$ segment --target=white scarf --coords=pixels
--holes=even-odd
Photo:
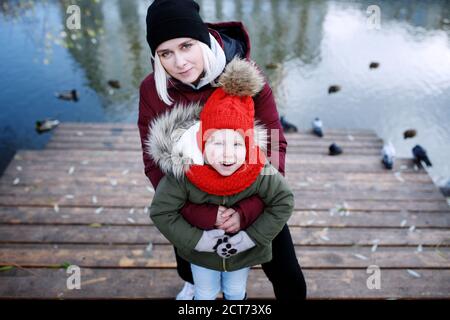
[[[224,51],[221,47],[220,45],[215,38],[210,34],[211,51],[212,51],[216,58],[217,68],[214,69],[210,74],[208,78],[201,78],[197,86],[191,84],[187,84],[190,86],[194,89],[197,90],[213,81],[214,80],[222,73],[225,67],[226,63],[226,59]]]

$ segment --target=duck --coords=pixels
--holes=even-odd
[[[109,83],[107,84],[113,88],[117,89],[121,88],[121,85],[119,81],[117,80],[110,80],[106,83]]]
[[[416,136],[417,132],[415,129],[409,129],[405,131],[404,130],[403,136],[404,134],[404,139],[412,138]]]
[[[60,123],[58,120],[54,119],[44,119],[46,120],[42,120],[36,121],[35,126],[36,131],[39,133],[41,133],[49,131],[53,129],[59,125]]]
[[[329,86],[328,90],[328,94],[336,93],[337,92],[341,90],[341,86],[337,85],[332,85],[330,86]]]
[[[55,96],[60,99],[62,100],[71,101],[78,101],[78,95],[77,90],[73,89],[73,90],[63,92],[55,93]]]
[[[280,67],[280,63],[276,63],[270,62],[272,63],[267,63],[266,66],[266,68],[271,69],[276,69]]]
[[[379,67],[380,63],[378,62],[371,62],[369,66],[370,69],[375,69]]]

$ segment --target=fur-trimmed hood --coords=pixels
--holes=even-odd
[[[181,105],[176,105],[167,112],[155,119],[150,125],[149,134],[146,141],[146,151],[159,167],[164,174],[172,174],[178,179],[183,178],[186,172],[193,163],[193,159],[185,154],[182,150],[175,151],[175,146],[182,137],[184,133],[198,122],[202,106],[198,104],[192,104],[187,106]],[[267,130],[263,125],[256,121],[254,129],[255,144],[260,147],[262,151],[266,153],[267,145]]]

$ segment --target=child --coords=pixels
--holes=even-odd
[[[281,230],[291,215],[294,204],[293,194],[281,174],[269,164],[261,151],[266,140],[264,129],[257,125],[255,127],[253,97],[262,87],[263,79],[254,65],[249,62],[235,58],[228,65],[218,82],[220,86],[208,99],[202,110],[199,105],[175,107],[151,124],[152,130],[147,144],[149,153],[165,174],[158,186],[152,202],[150,215],[155,225],[176,248],[180,256],[190,262],[195,286],[194,299],[199,300],[214,300],[221,289],[226,300],[243,300],[246,295],[246,283],[250,267],[272,260],[271,241]],[[188,223],[179,212],[186,201],[197,203],[210,203],[229,208],[238,201],[256,194],[265,202],[265,210],[247,229],[231,235],[225,235],[222,229],[203,230]],[[218,220],[222,217],[219,209]]]

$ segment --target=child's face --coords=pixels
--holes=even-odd
[[[245,141],[242,135],[236,131],[229,129],[222,129],[214,132],[207,140],[205,144],[205,151],[204,155],[205,161],[209,164],[220,174],[224,176],[228,176],[234,173],[245,162],[246,152]]]

